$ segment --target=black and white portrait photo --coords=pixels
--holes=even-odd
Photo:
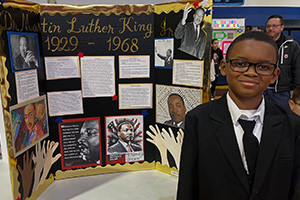
[[[10,59],[13,72],[18,71],[26,70],[29,69],[33,69],[41,67],[38,37],[37,33],[14,32],[7,32],[8,39],[8,43],[10,55]]]
[[[173,66],[174,50],[173,52],[174,43],[173,38],[156,38],[155,41],[155,67],[166,68],[172,68]]]
[[[207,35],[206,33],[202,28],[205,11],[202,7],[197,7],[194,11],[191,4],[191,6],[190,7],[188,2],[185,8],[183,14],[182,20],[180,20],[175,30],[175,31],[174,35],[176,39],[180,39],[181,40],[181,44],[179,48],[178,49],[201,60],[203,57],[206,41]],[[188,16],[190,13],[194,16],[191,22],[188,22]]]

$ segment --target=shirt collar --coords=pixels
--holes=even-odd
[[[263,95],[262,101],[258,108],[255,110],[243,110],[239,109],[237,105],[235,103],[231,98],[228,92],[227,93],[227,102],[230,114],[234,125],[237,125],[239,117],[240,118],[247,120],[254,120],[257,122],[261,122],[259,123],[263,124],[264,115],[265,111],[265,100]]]

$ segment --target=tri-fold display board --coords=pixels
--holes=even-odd
[[[12,186],[14,199],[35,199],[56,179],[95,174],[135,170],[158,169],[174,175],[178,175],[181,145],[184,137],[185,113],[200,104],[209,101],[209,92],[210,46],[212,35],[211,21],[212,17],[212,0],[199,1],[175,2],[156,5],[101,5],[79,6],[57,5],[40,5],[22,1],[7,1],[0,6],[1,51],[1,93]]]

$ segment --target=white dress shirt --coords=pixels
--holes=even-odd
[[[235,103],[231,98],[227,92],[227,101],[228,107],[231,117],[236,137],[240,152],[243,164],[248,174],[248,169],[244,150],[243,143],[243,136],[244,132],[242,127],[241,126],[238,121],[239,119],[240,118],[244,120],[248,120],[250,121],[255,120],[256,124],[253,130],[253,134],[257,137],[259,144],[261,140],[262,131],[263,127],[263,122],[265,111],[265,102],[264,97],[262,97],[262,101],[258,108],[255,110],[243,110],[239,109]]]

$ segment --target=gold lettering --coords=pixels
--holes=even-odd
[[[46,30],[46,25],[47,27],[48,23],[46,23],[46,19],[44,18],[43,17],[43,22],[41,23],[42,29],[43,34],[44,33],[48,32]]]
[[[80,29],[77,31],[74,30],[74,26],[77,20],[76,16],[75,18],[74,16],[70,22],[68,20],[67,23],[69,23],[71,26],[71,28],[67,30],[67,33],[80,33],[81,32]]]
[[[119,21],[121,21],[123,25],[122,28],[122,30],[118,32],[121,34],[123,34],[127,28],[130,32],[134,32],[133,31],[130,27],[129,24],[131,20],[132,18],[133,20],[133,17],[129,17],[126,21],[126,18],[120,18]]]
[[[94,31],[95,32],[101,33],[101,27],[97,24],[99,23],[99,19],[97,19],[95,24]]]
[[[43,34],[44,33],[53,33],[58,32],[56,33],[61,33],[61,27],[58,25],[56,25],[51,22],[47,23],[45,18],[44,18],[41,24]]]
[[[2,14],[4,17],[4,26],[1,27],[5,30],[13,30],[13,19],[10,13],[6,11],[2,11],[0,16],[2,19]]]
[[[145,38],[150,38],[153,32],[152,28],[152,24],[150,23],[148,24],[147,24],[146,28],[147,32],[145,32]]]
[[[160,26],[162,30],[161,29],[160,36],[164,37],[162,36],[173,36],[173,30],[169,27],[168,29],[167,26],[166,18],[165,17]]]
[[[94,25],[94,22],[93,24],[94,20],[93,18],[89,24],[88,22],[89,28],[89,32],[92,33],[92,29]]]

